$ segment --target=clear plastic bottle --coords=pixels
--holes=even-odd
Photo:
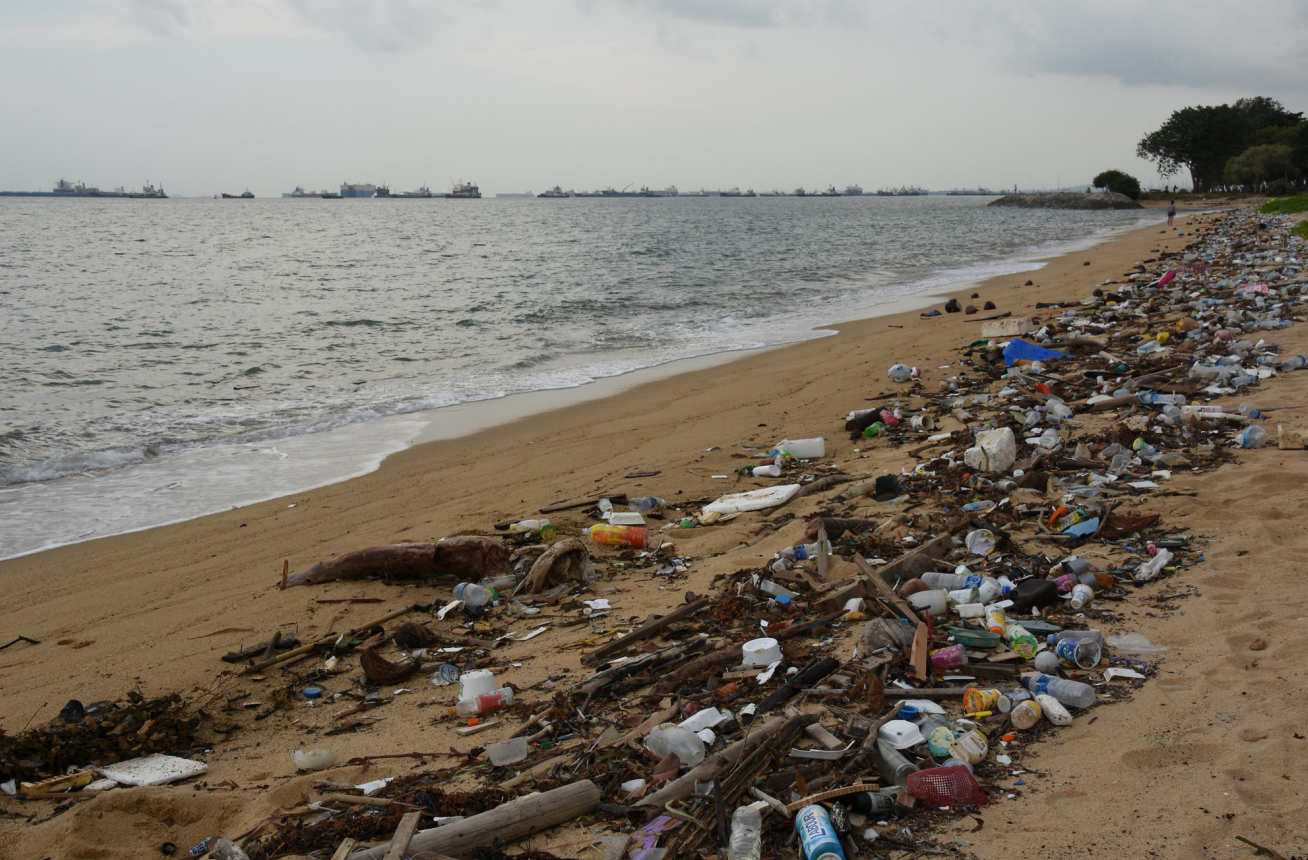
[[[493,602],[499,598],[496,590],[476,583],[463,582],[455,586],[453,593],[454,598],[462,600],[468,608],[478,608]]]
[[[1024,687],[1035,695],[1048,693],[1066,706],[1081,708],[1089,708],[1096,699],[1094,688],[1087,684],[1067,679],[1057,678],[1042,674],[1023,674],[1020,681]]]
[[[976,574],[966,574],[929,571],[921,574],[920,579],[925,583],[933,588],[952,590],[967,588],[978,588],[984,583],[989,582],[998,585],[997,581],[990,577]]]
[[[594,543],[613,546],[623,546],[637,548],[646,548],[648,539],[648,532],[644,527],[632,526],[597,524],[589,527],[585,530],[587,535]]]
[[[813,543],[795,545],[784,549],[777,553],[778,557],[785,558],[792,561],[801,561],[816,558],[820,550],[818,541]]]
[[[1250,425],[1243,430],[1237,437],[1241,448],[1249,449],[1262,447],[1267,443],[1268,433],[1264,428],[1258,425]]]
[[[758,860],[761,856],[762,816],[758,804],[749,804],[736,808],[732,816],[730,841],[727,853],[728,860]]]
[[[1301,354],[1297,354],[1280,363],[1278,369],[1282,372],[1288,372],[1300,369],[1308,364],[1308,356]]]
[[[454,709],[456,715],[462,717],[469,717],[482,715],[498,711],[512,704],[514,697],[513,689],[509,687],[503,687],[493,692],[477,696],[458,702]]]
[[[637,511],[646,514],[663,512],[667,502],[661,498],[653,496],[629,498],[627,505],[629,511]]]

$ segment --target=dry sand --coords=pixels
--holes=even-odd
[[[283,559],[293,570],[359,547],[482,531],[556,502],[612,493],[655,494],[687,508],[756,482],[711,477],[738,472],[746,445],[768,446],[783,437],[826,436],[829,458],[852,473],[871,475],[913,464],[904,449],[857,449],[842,430],[844,412],[882,401],[889,363],[920,364],[930,390],[980,326],[963,314],[924,319],[914,312],[840,324],[836,336],[747,357],[394,455],[370,476],[180,524],[81,544],[0,563],[0,639],[22,634],[41,640],[0,651],[0,725],[7,734],[50,721],[68,699],[114,699],[135,688],[149,695],[178,691],[197,700],[213,691],[266,695],[274,685],[226,675],[218,656],[282,630],[307,641],[361,624],[412,603],[446,598],[435,589],[366,582],[277,590]],[[1123,630],[1137,629],[1171,648],[1160,673],[1127,704],[1096,708],[1069,728],[1048,732],[1020,777],[1019,797],[986,806],[982,830],[966,817],[950,830],[959,850],[983,856],[1249,857],[1254,849],[1235,840],[1238,834],[1288,854],[1308,848],[1303,776],[1308,729],[1303,712],[1308,595],[1299,580],[1308,540],[1301,523],[1308,452],[1241,451],[1238,464],[1174,480],[1172,488],[1195,492],[1144,504],[1212,541],[1203,564],[1132,596]],[[339,757],[469,746],[429,704],[453,702],[452,688],[434,689],[418,678],[413,692],[395,698],[372,728],[327,739],[319,734],[346,705],[299,705],[257,723],[237,715],[246,728],[201,756],[210,765],[206,789],[186,786],[111,791],[52,817],[54,801],[3,802],[1,858],[154,858],[165,839],[185,848],[214,833],[237,834],[309,797],[313,776],[296,775],[289,753],[293,748],[330,747]],[[725,526],[673,532],[680,552],[695,559],[689,576],[670,587],[646,571],[597,583],[622,618],[665,611],[721,573],[756,566],[801,536],[803,518],[817,503],[805,499],[795,521],[753,546],[738,546],[758,519],[751,514]],[[1003,310],[1026,316],[1036,301],[1076,300],[1162,249],[1183,249],[1200,214],[1166,229],[1161,223],[1053,261],[1038,272],[996,278],[974,289]],[[523,687],[557,675],[572,683],[589,674],[562,645],[589,635],[584,627],[555,627],[538,639],[497,650],[499,679]],[[1260,389],[1259,404],[1301,404],[1275,413],[1281,423],[1308,426],[1308,374],[1295,374]],[[414,763],[400,760],[331,772],[339,779],[407,773]],[[1308,352],[1308,328],[1277,333],[1286,350]],[[552,845],[559,856],[595,856],[578,836]],[[551,516],[565,533],[588,523],[578,513]],[[320,603],[350,597],[381,598],[378,604]],[[1144,598],[1187,591],[1190,597],[1151,604]],[[510,625],[519,634],[541,622],[526,618]],[[507,736],[492,730],[474,739],[478,745]],[[626,473],[658,469],[655,477],[625,480]]]

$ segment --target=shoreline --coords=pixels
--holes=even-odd
[[[79,535],[55,538],[37,546],[0,547],[0,562],[94,540],[147,531],[295,495],[372,474],[390,457],[426,443],[472,434],[548,411],[613,396],[644,384],[833,336],[841,327],[925,308],[995,279],[1037,272],[1059,256],[1091,249],[1138,228],[1115,226],[1085,240],[1060,241],[1048,255],[1038,248],[1007,258],[943,270],[904,288],[918,288],[856,303],[865,315],[836,322],[806,322],[793,328],[797,337],[767,346],[734,348],[672,359],[569,386],[514,392],[415,412],[395,413],[314,433],[270,437],[260,441],[207,444],[169,453],[161,458],[109,469],[0,488],[21,497],[21,516],[43,523],[67,513],[70,503],[85,513],[77,521],[97,524]],[[277,482],[272,489],[248,492],[247,476],[225,469],[243,449],[247,457],[282,458],[283,464],[259,475]],[[98,493],[92,497],[58,497],[67,484],[96,481]],[[135,507],[121,514],[97,504],[103,498],[131,498]],[[992,266],[1005,270],[999,274],[969,277],[968,271]],[[372,440],[361,449],[354,437],[365,435]],[[112,518],[106,525],[96,517]],[[203,488],[190,488],[206,479]]]

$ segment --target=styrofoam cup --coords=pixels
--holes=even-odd
[[[745,666],[767,666],[782,659],[782,655],[778,642],[775,638],[765,637],[746,642],[742,647],[742,661]]]

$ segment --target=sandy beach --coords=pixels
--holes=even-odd
[[[538,395],[507,423],[448,439],[488,419],[452,411],[432,426],[432,440],[388,458],[375,473],[341,483],[163,528],[82,543],[0,563],[0,639],[31,637],[0,652],[0,729],[9,736],[53,720],[69,698],[86,702],[178,693],[193,703],[271,696],[279,681],[237,676],[219,656],[282,632],[307,643],[417,604],[449,599],[439,588],[365,581],[278,590],[284,562],[293,571],[363,546],[493,533],[493,524],[533,516],[542,507],[618,493],[659,496],[689,515],[721,494],[763,484],[738,477],[748,446],[767,448],[782,438],[826,437],[827,461],[860,478],[915,465],[906,448],[862,446],[842,430],[847,411],[883,403],[895,390],[885,371],[895,361],[919,366],[928,391],[957,371],[958,348],[979,337],[978,315],[949,314],[923,319],[917,310],[832,325],[838,334],[685,372],[588,400],[565,393]],[[1308,851],[1303,767],[1308,734],[1300,700],[1308,598],[1297,577],[1308,539],[1298,521],[1308,475],[1308,451],[1246,450],[1215,471],[1175,474],[1167,496],[1146,496],[1139,508],[1207,540],[1202,564],[1135,592],[1118,605],[1112,632],[1138,631],[1169,648],[1159,673],[1123,704],[1096,708],[1067,728],[1048,731],[1028,755],[1011,793],[984,808],[984,827],[963,816],[937,835],[963,856],[1250,857],[1255,851],[1237,835],[1290,855]],[[297,774],[289,753],[298,748],[330,747],[338,758],[468,747],[509,736],[506,730],[461,739],[438,713],[453,702],[452,688],[430,687],[421,675],[379,712],[380,721],[353,733],[322,737],[345,704],[297,702],[256,722],[253,709],[222,714],[231,736],[207,735],[205,784],[121,789],[71,802],[0,799],[0,858],[148,858],[167,840],[185,849],[213,833],[240,834],[311,796],[315,774]],[[758,514],[716,526],[666,532],[691,564],[687,577],[670,582],[644,569],[602,578],[592,586],[622,620],[666,612],[722,574],[765,564],[777,550],[802,540],[804,520],[821,506],[816,495],[795,504],[795,520],[753,542]],[[1037,302],[1076,301],[1163,251],[1180,251],[1221,213],[1189,215],[1170,229],[1160,222],[1049,262],[1037,272],[999,277],[955,294],[964,305],[993,301],[999,311],[1040,318]],[[547,678],[572,684],[591,674],[565,646],[588,635],[553,612],[506,623],[516,635],[550,622],[544,635],[494,650],[497,678],[545,702]],[[1308,374],[1288,374],[1230,402],[1279,407],[1268,425],[1308,426]],[[420,765],[397,759],[329,771],[333,780],[357,781],[407,773]],[[558,856],[597,857],[589,832],[536,840]],[[548,515],[562,534],[574,534],[593,521],[577,509]],[[1308,328],[1273,332],[1284,353],[1308,352]],[[865,516],[895,513],[868,497]],[[357,656],[343,660],[357,677]],[[328,686],[349,687],[346,674]]]

